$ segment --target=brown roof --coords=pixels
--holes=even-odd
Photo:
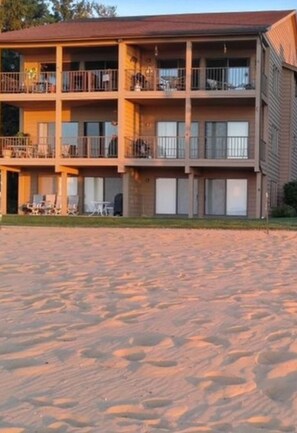
[[[277,22],[295,11],[293,10],[279,11],[241,12],[168,15],[130,17],[101,18],[75,21],[63,22],[51,24],[0,34],[0,43],[26,43],[89,40],[100,40],[114,38],[162,37],[195,35],[244,34],[256,34],[259,32],[265,32],[271,26]]]

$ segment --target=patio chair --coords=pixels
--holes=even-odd
[[[44,206],[45,214],[47,215],[54,214],[54,212],[56,201],[56,194],[46,194],[45,199]]]
[[[41,194],[34,194],[32,203],[29,203],[27,207],[31,210],[31,214],[34,215],[39,215],[44,213],[44,196]]]
[[[78,215],[78,205],[79,199],[78,195],[71,195],[69,196],[68,197],[68,205],[67,214],[70,215]]]
[[[61,195],[58,195],[56,201],[54,208],[54,210],[53,210],[55,215],[61,215],[62,209],[62,200]]]

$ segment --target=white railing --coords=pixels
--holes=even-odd
[[[83,70],[75,71],[66,71],[62,73],[62,92],[85,92],[108,91],[116,91],[118,88],[118,70],[105,69],[103,70],[91,70],[87,71]]]
[[[8,72],[0,72],[0,93],[54,93],[56,90],[56,72],[44,72],[40,73],[34,72]]]
[[[139,91],[156,91],[185,90],[185,68],[142,68],[144,69],[132,70],[126,70],[126,90]]]
[[[222,68],[192,68],[192,79],[191,86],[192,90],[250,90],[255,88],[254,83],[250,75],[250,71],[248,67],[226,67]]]

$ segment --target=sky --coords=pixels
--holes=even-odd
[[[106,1],[101,1],[104,5],[117,6],[117,15],[120,16],[167,14],[197,13],[204,12],[217,12],[269,10],[280,10],[297,9],[297,0],[250,0],[246,2],[238,0],[208,0],[204,1],[198,0],[110,0]]]

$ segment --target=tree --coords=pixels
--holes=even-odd
[[[1,31],[5,32],[13,30],[19,30],[28,27],[39,25],[50,20],[50,17],[47,5],[45,0],[2,0],[0,7],[0,19]]]
[[[297,211],[297,180],[293,180],[285,184],[283,189],[284,193],[284,203],[292,207]]]
[[[50,6],[51,11],[52,9],[52,17],[54,21],[66,21],[75,19],[79,19],[99,17],[105,18],[106,17],[116,16],[116,6],[106,6],[93,0],[49,0]]]

